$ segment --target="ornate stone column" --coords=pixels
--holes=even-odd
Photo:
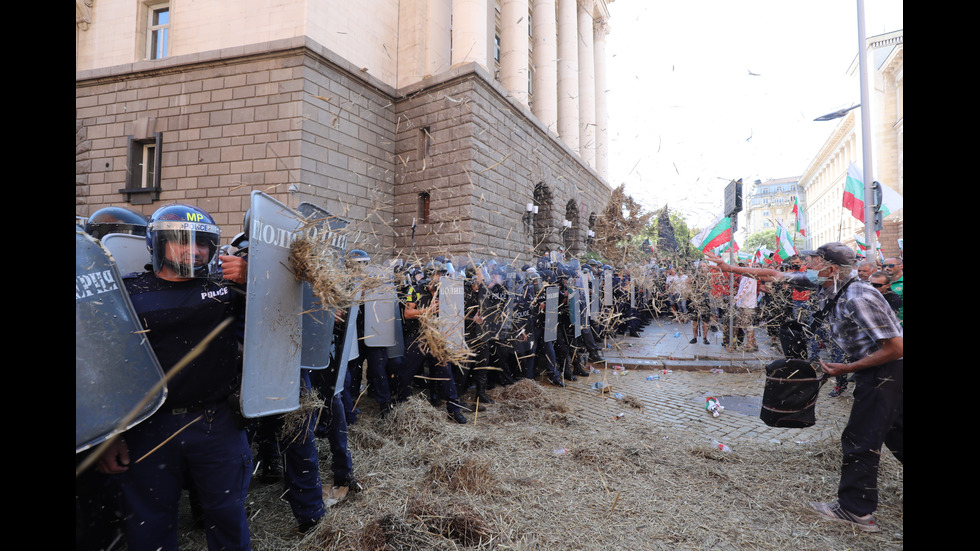
[[[558,64],[558,133],[563,142],[573,150],[578,151],[579,147],[579,127],[578,46],[578,26],[576,0],[557,0]]]
[[[475,62],[486,68],[493,67],[489,62],[488,52],[490,31],[488,5],[486,0],[452,0],[452,65],[469,62]]]
[[[528,5],[527,0],[501,0],[501,14],[500,18],[501,34],[501,45],[500,78],[501,83],[510,95],[526,106],[528,105],[528,53],[529,49],[528,22]]]
[[[579,104],[579,154],[589,166],[595,167],[595,127],[596,121],[595,98],[595,88],[593,20],[594,0],[578,0],[578,62]]]
[[[594,63],[595,75],[595,168],[598,174],[604,178],[608,178],[608,114],[606,98],[607,81],[606,64],[606,37],[609,31],[608,19],[602,19],[595,22]]]
[[[545,126],[554,133],[558,134],[558,70],[557,17],[555,0],[535,0],[533,7],[533,52],[534,70],[532,74],[533,92],[533,100],[532,111]]]

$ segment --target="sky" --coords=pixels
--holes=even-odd
[[[705,227],[722,213],[725,185],[741,177],[744,183],[801,175],[838,122],[813,122],[813,118],[860,103],[859,82],[846,74],[858,51],[857,0],[689,0],[613,0],[609,5],[611,31],[607,38],[607,99],[609,114],[609,182],[615,186],[625,183],[626,191],[651,211],[666,205],[684,215],[691,227]],[[901,0],[865,0],[866,36],[902,29],[903,6]]]

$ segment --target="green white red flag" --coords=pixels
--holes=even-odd
[[[723,245],[732,239],[731,219],[727,217],[719,217],[715,222],[691,238],[691,243],[700,251],[714,250]]]
[[[791,257],[797,254],[797,251],[790,236],[781,223],[778,223],[776,249],[774,256],[777,262],[781,263],[786,261]]]
[[[805,236],[805,229],[801,223],[801,209],[800,209],[798,197],[794,197],[794,205],[792,211],[795,217],[796,227],[796,232],[801,235]]]
[[[853,216],[863,223],[865,222],[864,205],[864,200],[865,194],[864,185],[860,171],[852,161],[848,168],[843,195],[843,207],[851,212]]]

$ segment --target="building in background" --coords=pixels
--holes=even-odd
[[[793,207],[800,192],[798,185],[798,177],[768,179],[765,183],[757,179],[749,192],[744,210],[746,234],[750,235],[764,231],[776,229],[776,224],[781,221],[786,229],[792,233],[795,229],[795,220],[793,212]],[[794,232],[792,236],[794,240],[799,239]]]
[[[238,232],[252,191],[257,189],[292,207],[307,200],[355,223],[360,231],[358,246],[385,256],[412,250],[417,254],[496,254],[511,258],[561,247],[584,253],[590,222],[607,202],[611,189],[606,180],[605,37],[608,30],[607,0],[283,0],[272,4],[260,0],[176,2],[117,0],[76,0],[76,216],[84,217],[105,206],[126,206],[148,214],[170,202],[191,202],[211,212],[229,235]]]
[[[829,241],[838,241],[856,247],[855,235],[860,233],[863,238],[864,225],[841,206],[849,163],[862,167],[862,140],[859,109],[854,109],[838,120],[837,125],[798,181],[804,195],[807,230],[806,248],[813,248]],[[904,197],[903,146],[903,30],[868,37],[868,64],[873,174],[873,178]],[[904,238],[903,227],[904,208],[893,211],[884,221],[884,227],[878,239],[884,257],[901,256],[899,242]],[[856,57],[848,72],[859,79],[859,64]]]

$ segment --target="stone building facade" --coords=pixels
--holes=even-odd
[[[856,247],[855,234],[864,232],[864,225],[841,206],[849,163],[854,162],[859,168],[862,164],[862,140],[859,108],[847,113],[838,123],[800,178],[799,184],[804,193],[807,230],[806,248],[813,248],[830,241],[838,241]],[[904,197],[904,133],[903,30],[868,37],[868,64],[873,171],[874,178]],[[900,256],[899,241],[904,235],[904,209],[899,209],[885,219],[879,241],[884,257]],[[858,62],[856,58],[850,69],[851,74],[858,76]]]
[[[105,206],[125,206],[148,214],[171,202],[193,202],[212,213],[228,238],[239,231],[253,190],[262,191],[292,208],[309,201],[353,222],[357,246],[386,257],[411,251],[423,257],[445,254],[501,255],[512,259],[564,246],[576,253],[584,252],[590,221],[603,207],[612,190],[598,171],[594,145],[589,156],[557,132],[558,124],[544,122],[537,111],[551,104],[524,74],[528,93],[523,96],[503,85],[509,69],[499,68],[493,44],[501,32],[510,39],[514,29],[500,27],[494,0],[452,2],[448,0],[284,1],[273,11],[263,2],[242,0],[231,14],[223,2],[169,3],[79,0],[76,6],[76,217],[84,217]],[[157,8],[167,9],[164,54],[155,59],[147,45],[158,30],[151,25]],[[605,1],[576,3],[591,10],[574,24],[599,29]],[[559,43],[558,7],[554,2],[554,42]],[[592,101],[602,80],[592,77]],[[522,1],[525,12],[543,6]],[[537,214],[527,213],[527,204],[537,206]],[[525,60],[535,59],[529,47]]]

